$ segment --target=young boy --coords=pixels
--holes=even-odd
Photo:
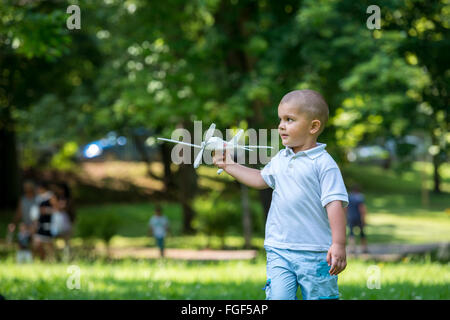
[[[280,150],[262,170],[245,167],[234,162],[228,153],[214,155],[214,163],[242,183],[258,189],[270,187],[274,189],[266,226],[264,246],[267,253],[267,266],[266,299],[282,300],[295,299],[298,286],[300,286],[303,299],[339,299],[337,276],[346,266],[346,218],[344,210],[348,203],[348,197],[341,173],[336,163],[325,150],[326,145],[316,141],[323,130],[328,119],[328,106],[320,94],[311,90],[296,90],[284,95],[278,107],[278,114],[280,121],[278,128],[285,149]]]

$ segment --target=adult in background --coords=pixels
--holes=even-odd
[[[70,240],[72,236],[73,225],[74,219],[74,209],[72,203],[70,191],[69,186],[65,183],[52,185],[52,190],[56,196],[57,200],[57,205],[56,203],[57,210],[53,213],[51,223],[51,230],[52,236],[56,238],[60,238],[64,240],[63,259],[68,260],[70,256]]]
[[[364,228],[366,224],[367,209],[365,205],[365,200],[364,196],[360,191],[360,186],[354,185],[351,190],[349,194],[349,203],[347,211],[347,222],[349,229],[349,246],[350,252],[356,253],[355,237],[354,233],[354,229],[357,228],[359,229],[359,235],[361,243],[361,247],[363,254],[368,252],[366,235],[364,231]]]
[[[51,231],[51,226],[52,214],[56,211],[58,211],[57,203],[57,199],[53,192],[50,191],[46,182],[40,182],[37,186],[37,194],[36,198],[39,208],[39,216],[34,225],[36,232],[33,237],[33,248],[36,254],[37,253],[41,260],[44,260],[47,255],[53,256],[54,252],[54,248],[53,237]]]
[[[16,212],[11,223],[8,226],[9,235],[12,237],[12,233],[15,231],[18,224],[23,223],[28,232],[33,233],[33,221],[37,218],[38,214],[38,206],[37,206],[35,185],[33,181],[28,180],[23,183],[23,194],[21,197],[17,206]]]

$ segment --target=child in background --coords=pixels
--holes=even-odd
[[[17,263],[31,263],[32,261],[31,246],[31,233],[25,223],[20,223],[19,226],[19,231],[17,237],[18,239],[19,249],[16,256]]]
[[[169,228],[169,222],[167,218],[162,213],[161,208],[158,204],[155,209],[155,215],[150,219],[149,224],[149,234],[152,233],[160,250],[160,254],[163,259],[164,255],[164,241]]]

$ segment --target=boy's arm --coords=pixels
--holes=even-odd
[[[329,221],[332,234],[332,244],[328,252],[327,257],[327,261],[330,266],[331,264],[330,272],[329,270],[330,275],[336,275],[343,271],[347,265],[346,258],[346,217],[344,209],[342,206],[342,202],[338,200],[333,201],[326,205],[326,209],[328,214]]]
[[[253,188],[260,189],[265,189],[269,187],[264,180],[261,175],[261,171],[257,169],[249,168],[234,162],[231,158],[231,156],[227,149],[225,152],[215,153],[213,160],[214,164],[225,171],[232,176],[241,183]]]

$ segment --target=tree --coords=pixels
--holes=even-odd
[[[47,78],[51,72],[47,72],[54,62],[63,55],[70,40],[64,30],[60,27],[63,23],[64,15],[59,10],[49,9],[46,5],[39,1],[27,5],[18,3],[14,1],[2,1],[0,8],[2,15],[0,19],[0,72],[0,154],[0,179],[8,183],[1,183],[0,190],[0,207],[14,207],[17,203],[19,188],[19,173],[16,138],[16,119],[17,111],[28,107],[30,102],[34,101],[42,95],[43,83],[35,79],[38,74],[47,86],[57,82],[51,78]]]
[[[438,0],[434,1],[411,0],[405,2],[405,6],[397,6],[386,12],[387,24],[386,29],[401,32],[406,35],[402,40],[398,49],[399,54],[404,57],[408,64],[420,68],[426,81],[420,89],[412,88],[407,91],[407,95],[413,99],[416,104],[416,117],[411,119],[413,127],[418,127],[425,131],[431,139],[432,145],[428,151],[433,156],[434,192],[441,193],[440,184],[441,180],[439,170],[441,165],[448,160],[450,149],[448,144],[449,118],[448,112],[450,103],[448,84],[450,80],[450,62],[446,55],[450,49],[450,39],[448,35],[450,27],[448,16],[450,7],[447,1]]]

